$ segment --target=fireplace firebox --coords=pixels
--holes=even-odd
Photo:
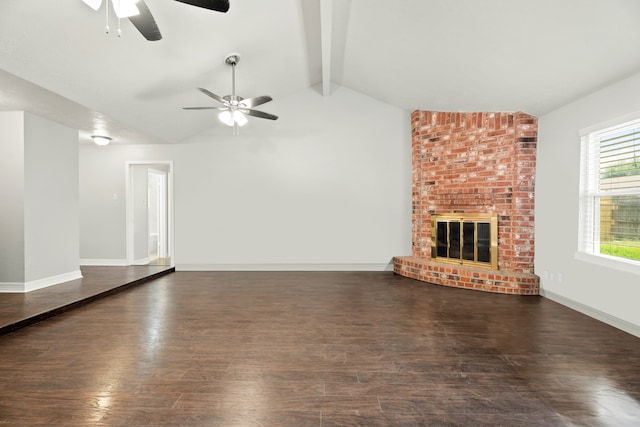
[[[497,215],[493,213],[450,213],[446,214],[431,214],[432,230],[432,259],[442,262],[448,262],[459,264],[490,268],[494,270],[498,270],[498,228]]]

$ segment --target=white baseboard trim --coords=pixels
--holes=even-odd
[[[393,263],[359,263],[357,264],[175,264],[176,271],[393,271]]]
[[[640,326],[616,317],[604,312],[573,300],[548,290],[540,289],[540,295],[553,301],[568,307],[588,316],[598,320],[635,336],[640,337]]]
[[[17,282],[5,283],[0,283],[0,292],[15,293],[26,293],[51,286],[70,281],[79,279],[83,277],[80,270],[69,272],[58,275],[27,282],[21,283]]]
[[[25,292],[24,287],[24,283],[20,282],[0,282],[0,293],[23,293]]]
[[[127,266],[127,263],[126,259],[80,259],[80,266]]]
[[[137,259],[139,260],[134,260],[131,265],[147,265],[151,262],[149,257],[145,257],[147,258]]]

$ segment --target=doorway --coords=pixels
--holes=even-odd
[[[171,161],[159,162],[127,162],[127,210],[126,232],[127,236],[127,265],[160,265],[173,266],[173,178],[172,173],[173,165]]]
[[[148,172],[148,250],[149,264],[154,265],[168,265],[167,212],[168,208],[167,199],[167,178],[168,174],[166,171],[149,168]]]

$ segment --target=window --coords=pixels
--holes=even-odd
[[[580,235],[579,250],[594,255],[615,258],[640,264],[640,119],[582,134],[581,142]]]

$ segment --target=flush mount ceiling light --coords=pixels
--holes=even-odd
[[[91,137],[96,144],[100,146],[105,146],[109,144],[111,141],[113,139],[107,136],[97,135],[92,135]]]
[[[253,109],[253,107],[272,101],[272,97],[267,95],[244,99],[240,96],[236,95],[235,88],[235,68],[240,59],[239,53],[231,53],[225,59],[225,63],[232,67],[232,94],[222,97],[203,88],[196,88],[201,92],[207,96],[222,104],[222,106],[216,107],[182,107],[186,110],[207,110],[211,109],[220,111],[218,118],[225,124],[234,128],[234,135],[238,132],[238,126],[242,126],[248,122],[246,115],[271,120],[277,120],[278,116],[257,110]]]

